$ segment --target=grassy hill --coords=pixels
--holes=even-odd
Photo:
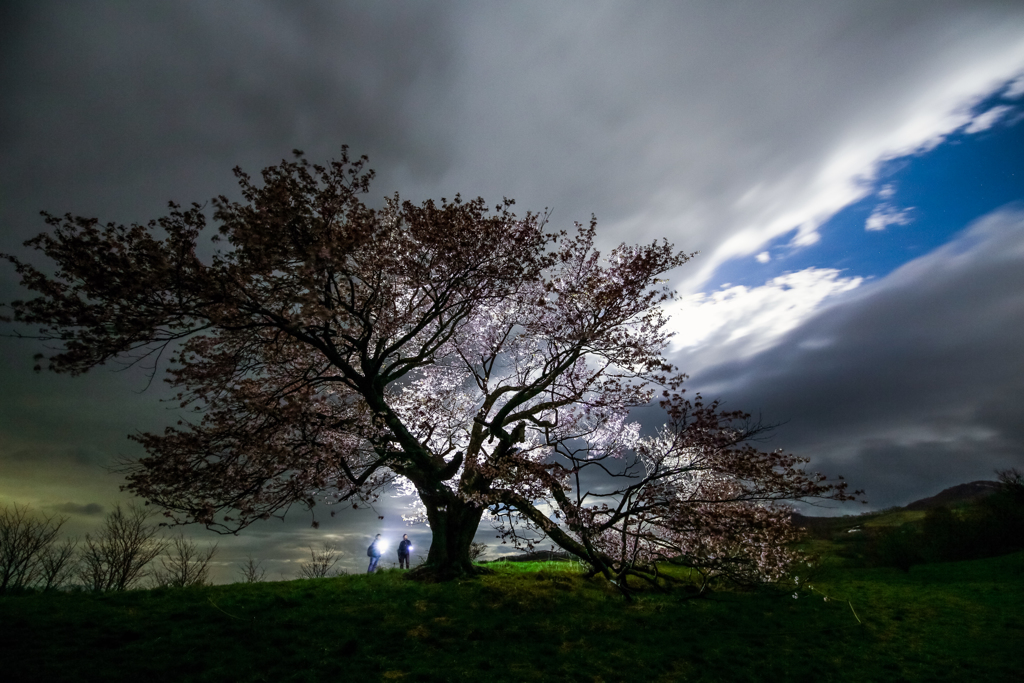
[[[808,530],[810,539],[803,548],[847,567],[890,566],[906,570],[913,565],[931,562],[977,559],[1001,555],[1024,549],[1024,486],[1019,482],[1004,486],[997,482],[977,481],[948,488],[936,495],[899,507],[854,516],[832,517],[814,517],[794,515],[794,523]]]
[[[797,525],[806,528],[815,536],[828,537],[854,529],[863,528],[898,526],[908,522],[919,522],[924,519],[928,510],[944,507],[951,508],[973,508],[986,498],[999,492],[1001,488],[999,482],[981,480],[947,488],[933,496],[914,501],[904,506],[856,515],[846,515],[839,517],[823,517],[794,514],[794,521]]]
[[[813,567],[792,587],[752,592],[722,591],[694,600],[686,590],[645,594],[627,604],[600,579],[583,579],[574,563],[493,563],[494,574],[459,583],[427,584],[409,582],[397,570],[327,579],[102,594],[38,594],[0,598],[0,658],[7,681],[453,681],[916,681],[1017,680],[1024,664],[1024,552],[990,559],[916,566],[907,572],[886,568]]]
[[[976,481],[901,508],[841,518],[795,518],[811,532],[802,545],[818,559],[797,569],[790,584],[753,591],[719,589],[703,597],[684,587],[665,593],[649,590],[629,604],[601,578],[586,579],[577,565],[549,553],[486,564],[493,572],[471,580],[439,584],[411,582],[398,570],[325,579],[107,593],[39,593],[0,597],[0,671],[6,681],[136,681],[581,681],[605,683],[616,681],[1017,681],[1024,669],[1024,540],[1024,483],[994,491]],[[665,568],[685,579],[685,570]]]

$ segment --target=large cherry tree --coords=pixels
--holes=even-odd
[[[204,207],[171,205],[168,215],[144,225],[101,224],[95,219],[44,214],[51,230],[26,242],[56,264],[47,271],[6,254],[35,298],[10,303],[13,321],[33,328],[36,337],[61,343],[46,362],[51,371],[78,374],[115,360],[147,364],[174,386],[182,420],[162,433],[133,436],[148,452],[129,471],[126,489],[163,508],[170,519],[231,533],[300,504],[309,507],[363,505],[389,490],[417,494],[419,514],[434,534],[424,571],[448,577],[473,572],[468,550],[484,513],[537,530],[621,585],[630,573],[650,578],[658,560],[684,561],[700,567],[770,578],[785,558],[780,549],[790,537],[782,501],[808,497],[846,498],[845,487],[802,472],[798,459],[742,445],[751,432],[734,426],[737,415],[682,401],[676,372],[663,357],[668,336],[661,304],[672,297],[663,276],[689,259],[666,242],[596,251],[594,221],[568,232],[547,232],[544,215],[515,216],[510,199],[491,209],[482,199],[413,203],[389,196],[380,210],[362,202],[373,174],[343,149],[341,159],[321,167],[298,157],[263,170],[260,183],[236,168],[243,201],[212,200],[215,233],[207,240]],[[642,438],[629,410],[648,404],[662,391],[669,424],[656,437]],[[579,477],[598,467],[613,485],[594,498]]]

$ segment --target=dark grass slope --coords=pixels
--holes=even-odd
[[[1001,681],[1019,680],[1024,659],[1024,553],[984,560],[917,566],[907,573],[892,569],[817,568],[818,576],[801,577],[799,591],[718,592],[707,598],[685,600],[687,593],[645,594],[629,605],[600,580],[584,580],[569,563],[490,564],[496,573],[460,583],[421,584],[408,581],[397,571],[332,579],[131,592],[98,596],[87,594],[30,595],[0,598],[0,660],[6,681],[605,681]]]

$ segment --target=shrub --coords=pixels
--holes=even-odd
[[[55,546],[57,536],[67,518],[62,518],[32,515],[28,507],[20,507],[16,504],[11,507],[0,506],[0,593],[23,590],[40,579],[46,588],[53,588],[66,578],[67,570],[73,554],[74,543]]]
[[[209,564],[217,549],[217,543],[210,547],[205,553],[200,551],[196,543],[180,535],[172,540],[172,551],[167,555],[161,557],[161,568],[154,573],[154,583],[160,587],[180,587],[204,585],[208,582]]]
[[[324,578],[339,574],[331,571],[340,559],[338,549],[332,544],[324,543],[320,550],[315,550],[311,547],[309,548],[311,555],[311,562],[307,563],[303,563],[300,567],[299,578]]]
[[[78,572],[79,579],[88,588],[95,591],[126,590],[135,586],[149,574],[146,568],[167,547],[167,542],[157,538],[157,526],[147,523],[152,513],[138,504],[132,503],[125,508],[118,504],[106,518],[102,529],[94,536],[90,534],[86,535]]]
[[[247,583],[255,583],[263,581],[266,575],[266,569],[262,566],[262,562],[248,555],[245,563],[240,565],[240,572],[242,576],[242,582]]]
[[[897,527],[887,527],[877,532],[869,548],[869,559],[877,566],[886,566],[898,568],[908,572],[913,564],[921,564],[924,560],[921,550],[921,535],[912,523],[906,523]]]

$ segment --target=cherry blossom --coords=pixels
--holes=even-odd
[[[14,321],[61,345],[46,361],[51,370],[76,375],[111,361],[146,364],[174,388],[181,419],[162,433],[135,435],[148,453],[131,467],[125,488],[162,508],[169,520],[235,533],[257,520],[282,515],[296,503],[311,510],[366,507],[385,492],[415,494],[419,505],[410,516],[429,523],[433,538],[424,571],[447,577],[474,572],[468,550],[485,512],[515,538],[523,525],[539,531],[626,590],[628,576],[657,577],[657,562],[681,562],[712,576],[768,581],[782,574],[791,558],[785,546],[795,536],[781,501],[810,497],[846,498],[845,485],[802,473],[798,458],[742,445],[754,432],[739,425],[742,416],[680,399],[681,377],[663,356],[669,337],[663,305],[674,298],[664,276],[691,258],[665,242],[597,251],[595,219],[568,232],[549,231],[545,214],[514,215],[510,199],[490,209],[483,199],[412,203],[393,195],[377,210],[362,203],[373,174],[343,148],[341,159],[321,167],[298,157],[263,170],[260,183],[236,168],[243,201],[212,199],[215,253],[202,259],[207,218],[203,206],[171,206],[168,215],[144,225],[100,225],[96,219],[45,214],[51,231],[26,242],[57,265],[51,272],[5,254],[36,298],[10,303]],[[648,404],[662,391],[668,424],[659,434],[643,438],[629,411]],[[600,493],[591,493],[583,475],[601,471],[606,481]]]

